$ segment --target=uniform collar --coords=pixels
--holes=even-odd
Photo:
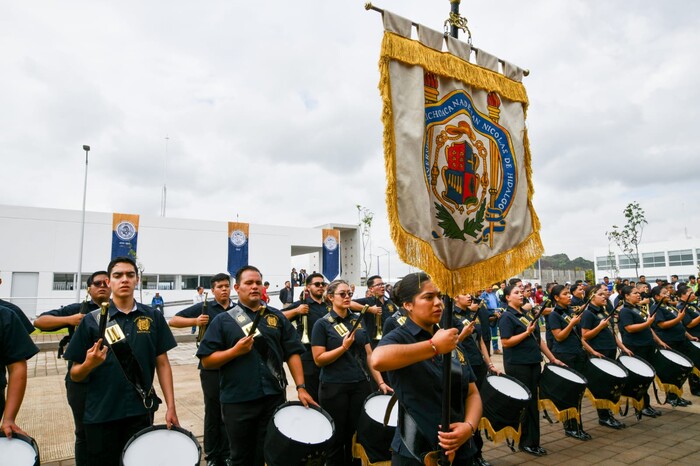
[[[108,312],[110,320],[114,318],[117,314],[130,315],[136,312],[140,312],[143,313],[143,309],[141,304],[135,301],[134,300],[134,305],[129,314],[127,314],[118,309],[114,302],[110,298],[110,305],[108,309]]]
[[[341,318],[335,311],[336,310],[332,309],[330,311],[330,315],[334,318],[340,321],[345,321],[351,318],[352,318],[354,313],[349,309],[348,310],[347,316],[345,318]]]
[[[407,329],[412,336],[416,337],[423,332],[429,339],[431,336],[429,333],[419,326],[409,317],[406,321],[403,327]],[[433,331],[437,330],[437,326],[435,326]]]

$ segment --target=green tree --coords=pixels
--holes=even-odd
[[[635,269],[635,276],[639,276],[638,272],[639,260],[639,244],[641,243],[644,225],[648,223],[645,217],[645,213],[637,201],[627,205],[623,212],[627,223],[622,227],[613,224],[611,231],[605,232],[608,239],[616,244],[625,255],[634,263]]]
[[[371,210],[358,204],[356,207],[358,211],[358,215],[362,246],[362,257],[364,268],[364,278],[366,279],[369,275],[372,265],[371,242],[371,228],[374,214]]]

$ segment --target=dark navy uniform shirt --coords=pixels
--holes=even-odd
[[[282,363],[295,354],[303,354],[304,348],[296,336],[295,329],[279,310],[267,306],[258,326],[261,336],[256,336],[253,348],[250,352],[235,358],[220,367],[220,399],[222,403],[239,403],[257,399],[270,395],[283,394],[283,389],[274,375],[267,367],[267,360],[262,353],[271,352],[268,357],[275,358],[279,363],[279,367],[283,372]],[[240,326],[228,312],[223,312],[211,321],[197,352],[199,358],[231,348],[245,335]],[[256,313],[242,304],[238,303],[251,320],[255,319]]]
[[[503,347],[504,361],[505,364],[538,364],[542,361],[542,357],[540,347],[540,332],[539,323],[536,321],[534,332],[517,345],[509,348]],[[519,312],[512,307],[508,307],[499,320],[499,328],[502,338],[510,338],[515,335],[521,334],[526,332],[528,326],[532,320],[531,316]]]
[[[345,352],[331,364],[321,367],[320,381],[327,383],[351,383],[368,380],[370,374],[366,362],[367,355],[365,346],[369,341],[364,330],[359,326],[355,334],[355,340],[349,351]],[[358,318],[357,314],[348,311],[346,318],[340,318],[335,311],[331,310],[327,316],[317,321],[312,331],[311,345],[325,347],[327,352],[341,346],[345,333],[350,331]]]
[[[580,338],[580,331],[577,326],[574,326],[566,339],[560,342],[554,337],[552,352],[556,354],[577,354],[584,351]],[[549,314],[548,318],[552,331],[556,329],[561,330],[565,329],[569,324],[573,316],[570,309],[564,309],[558,306]]]
[[[304,300],[296,301],[283,311],[293,310],[303,304],[307,304],[309,307],[309,311],[307,315],[308,328],[304,328],[302,324],[303,320],[302,315],[298,315],[289,320],[296,323],[296,330],[299,341],[302,339],[302,332],[307,332],[308,339],[311,340],[312,332],[317,321],[329,313],[329,307],[324,303],[319,303],[309,296]],[[313,361],[313,355],[310,348],[310,345],[305,345],[306,351],[301,355],[302,361]]]
[[[40,351],[26,332],[24,327],[17,315],[11,310],[5,307],[0,306],[0,365],[4,379],[5,366],[24,360],[29,359]],[[0,380],[0,389],[4,389],[7,380]]]
[[[484,364],[483,356],[480,350],[480,340],[482,337],[481,325],[478,319],[478,312],[473,312],[468,310],[464,310],[454,305],[453,320],[453,326],[457,327],[459,332],[472,321],[476,320],[473,333],[464,339],[460,344],[464,350],[471,366],[475,366]]]
[[[22,326],[28,334],[31,334],[35,329],[31,322],[23,311],[16,305],[10,302],[0,299],[0,307],[5,307],[9,309],[14,312],[16,316],[19,320]]]
[[[625,302],[623,307],[619,313],[618,327],[622,341],[625,346],[653,346],[654,342],[652,332],[650,328],[646,328],[640,332],[632,333],[626,331],[625,327],[629,325],[642,323],[646,322],[639,309]]]
[[[680,342],[686,340],[685,332],[685,328],[681,321],[669,328],[663,329],[657,324],[660,322],[665,322],[677,318],[678,314],[678,310],[667,306],[665,304],[661,304],[657,309],[654,318],[654,330],[659,338],[666,343],[673,342]],[[684,305],[679,303],[679,307]]]
[[[113,351],[108,351],[106,360],[99,366],[92,370],[86,379],[87,385],[87,393],[84,420],[86,424],[101,423],[146,414],[147,410],[136,390],[123,373]],[[177,346],[174,338],[162,314],[138,302],[132,311],[126,314],[117,309],[111,299],[108,314],[108,322],[116,322],[122,330],[134,356],[141,366],[146,390],[152,386],[156,363],[156,357]],[[99,338],[99,324],[91,313],[82,320],[65,352],[65,359],[78,363],[84,363],[87,352]]]
[[[448,355],[439,356],[413,364],[403,368],[387,372],[390,385],[394,390],[400,404],[411,416],[416,422],[425,439],[433,445],[437,445],[437,438],[438,426],[441,422],[442,390],[442,358]],[[416,324],[409,318],[404,325],[397,328],[389,334],[384,336],[377,346],[397,344],[410,344],[431,340],[431,335]],[[461,364],[461,402],[458,406],[452,406],[450,418],[452,422],[463,422],[465,418],[465,402],[468,392],[470,383],[476,382],[476,378],[463,355],[457,363],[453,357],[453,364]],[[392,450],[405,457],[411,456],[400,437],[400,429],[397,428],[391,445]],[[474,455],[473,441],[464,444],[457,452],[457,458],[462,458]]]
[[[615,350],[617,347],[616,341],[611,329],[610,324],[601,330],[594,338],[586,340],[589,345],[596,351],[609,350]],[[588,308],[583,312],[580,327],[583,329],[590,330],[597,328],[601,321],[608,317],[608,312],[593,305],[589,304]],[[612,319],[607,323],[611,324]]]
[[[408,319],[406,310],[402,307],[399,307],[397,311],[385,321],[382,329],[384,336],[396,328],[401,326],[405,324],[406,320]]]
[[[382,329],[387,318],[391,317],[398,309],[398,306],[394,304],[391,300],[385,298],[383,304],[378,297],[369,297],[368,298],[364,298],[353,300],[355,302],[362,305],[378,306],[382,307],[381,320]],[[369,312],[366,312],[363,317],[364,319],[362,324],[368,336],[371,340],[375,339],[377,332],[377,315]]]
[[[215,317],[233,307],[233,302],[229,299],[228,306],[225,308],[216,300],[207,301],[207,305],[206,312],[209,317],[209,322],[205,331],[205,335],[208,330],[210,325]],[[202,313],[204,302],[200,302],[182,310],[175,314],[176,316],[188,318],[198,318]],[[197,367],[201,370],[205,370],[218,371],[218,369],[204,369],[200,361]]]
[[[700,323],[694,327],[690,328],[687,326],[690,325],[693,320],[700,316],[700,312],[695,305],[687,305],[685,316],[683,320],[683,324],[685,327],[687,332],[691,334],[692,336],[700,338]]]

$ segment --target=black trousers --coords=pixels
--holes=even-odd
[[[87,392],[87,384],[73,382],[67,379],[65,383],[66,388],[67,400],[73,415],[75,430],[74,428],[75,440],[74,450],[75,452],[75,462],[76,466],[88,466],[87,457],[87,445],[85,429],[83,422]]]
[[[223,416],[230,449],[230,455],[233,465],[240,466],[263,466],[265,462],[263,449],[266,432],[269,421],[274,413],[275,409],[285,402],[285,394],[267,396],[251,401],[240,403],[222,403]]]
[[[120,466],[122,453],[125,446],[129,439],[136,433],[152,424],[151,417],[148,413],[144,415],[136,416],[103,423],[88,424],[84,424],[87,444],[87,464],[91,466]]]
[[[320,375],[320,368],[314,363],[313,359],[309,360],[302,359],[302,363],[304,375],[304,380],[307,392],[311,395],[313,399],[317,402],[319,401],[319,393],[320,383],[319,379]],[[311,351],[309,346],[306,351]]]
[[[584,372],[585,368],[585,365],[589,363],[585,352],[582,351],[578,353],[553,353],[555,357],[566,364],[570,368],[580,373]],[[583,430],[582,423],[580,423],[575,419],[569,419],[569,420],[562,422],[564,430]],[[578,408],[580,414],[581,411],[581,402],[579,400]]]
[[[204,407],[204,451],[206,460],[223,460],[229,456],[229,446],[225,428],[220,400],[219,375],[219,370],[200,370],[200,380],[203,393]]]
[[[651,365],[652,358],[655,352],[655,348],[653,345],[645,346],[637,346],[626,344],[625,346],[634,353],[634,355],[641,358],[647,362]],[[650,397],[647,391],[644,395],[644,408],[650,407]]]
[[[353,383],[330,383],[322,382],[320,390],[320,406],[327,411],[334,421],[336,431],[328,453],[326,466],[352,466],[352,438],[357,429],[358,420],[363,409],[364,401],[371,392],[369,381],[362,381]]]
[[[505,363],[505,372],[523,383],[530,391],[532,396],[525,410],[521,422],[522,426],[522,430],[519,447],[539,447],[540,441],[540,433],[538,401],[537,395],[541,373],[541,367],[539,363],[531,364],[511,364]]]
[[[482,363],[478,365],[470,365],[475,374],[476,378],[476,385],[479,390],[486,377],[488,371],[486,365]],[[482,452],[483,444],[483,438],[481,437],[481,433],[478,428],[474,433],[473,437],[477,452],[476,457],[481,456]]]

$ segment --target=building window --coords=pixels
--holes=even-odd
[[[688,249],[689,250],[682,250],[670,251],[668,252],[669,260],[669,266],[678,266],[693,265],[693,255],[692,250]]]
[[[634,269],[637,265],[634,260],[635,256],[620,255],[619,257],[618,255],[619,267],[621,269]]]
[[[654,252],[650,253],[642,253],[643,267],[665,267],[666,265],[665,255],[664,252]]]
[[[613,260],[607,256],[602,256],[600,257],[596,257],[596,265],[598,270],[609,270],[613,268],[615,264]]]
[[[196,290],[198,286],[198,281],[199,277],[196,275],[183,275],[181,278],[181,290]]]
[[[158,290],[175,290],[175,275],[158,275]]]
[[[53,273],[53,285],[52,289],[55,291],[67,291],[74,290],[74,282],[75,274],[57,273]]]
[[[212,276],[200,276],[199,279],[199,284],[206,289],[210,289],[211,287],[211,280]]]
[[[154,290],[157,289],[157,275],[143,275],[141,279],[142,283],[142,289],[150,290]]]

